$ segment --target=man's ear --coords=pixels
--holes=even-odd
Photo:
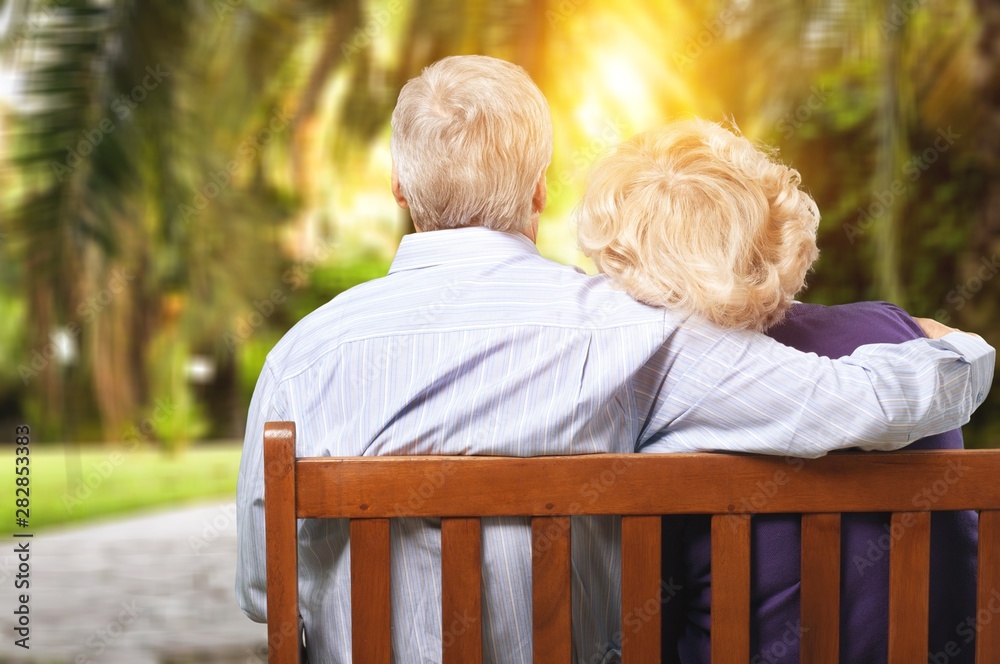
[[[391,177],[391,187],[392,193],[398,205],[402,208],[408,208],[408,203],[401,191],[397,171],[395,165],[393,163]]]
[[[538,215],[544,210],[547,200],[547,194],[546,169],[542,169],[538,179],[536,185],[532,198],[532,213]]]

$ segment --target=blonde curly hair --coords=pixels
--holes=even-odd
[[[819,255],[815,240],[820,216],[814,200],[800,188],[800,173],[774,160],[771,153],[718,124],[700,120],[686,120],[639,134],[623,143],[593,167],[585,194],[574,213],[581,248],[603,272],[613,277],[635,299],[654,306],[673,308],[703,317],[723,327],[763,330],[779,322],[804,284],[806,273]]]

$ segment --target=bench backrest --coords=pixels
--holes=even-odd
[[[839,661],[840,512],[891,512],[894,535],[890,548],[889,663],[926,662],[929,591],[930,512],[917,509],[920,495],[933,495],[931,510],[979,510],[978,614],[994,617],[978,624],[976,662],[1000,662],[1000,619],[987,608],[992,594],[1000,590],[1000,450],[838,454],[790,465],[783,458],[718,454],[612,455],[519,458],[499,457],[420,457],[296,458],[294,423],[267,423],[264,436],[269,660],[273,664],[298,663],[296,518],[350,518],[353,656],[355,664],[390,664],[390,517],[441,517],[442,616],[470,615],[476,618],[468,630],[443,643],[443,663],[474,664],[482,661],[480,517],[515,516],[531,517],[534,662],[571,662],[570,566],[570,516],[621,515],[622,569],[623,664],[660,662],[661,514],[712,514],[711,652],[713,664],[745,664],[750,658],[750,521],[752,513],[802,513],[801,661],[835,664]],[[586,492],[588,499],[581,506],[581,488],[596,482],[612,490]],[[747,500],[772,486],[764,500]],[[415,491],[422,501],[409,500]]]

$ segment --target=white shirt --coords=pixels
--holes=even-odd
[[[814,457],[836,448],[897,449],[916,439],[960,427],[983,400],[992,381],[995,351],[983,341],[966,334],[862,348],[838,361],[801,353],[759,334],[729,330],[635,302],[602,276],[589,276],[541,257],[527,237],[476,227],[404,236],[388,276],[349,289],[299,322],[269,353],[250,407],[238,487],[238,598],[248,617],[266,620],[262,456],[262,434],[265,421],[290,420],[297,423],[297,456],[426,455],[540,455],[727,450]],[[397,662],[439,662],[441,649],[440,532],[438,520],[394,519],[391,526],[393,647]],[[312,662],[351,662],[349,528],[344,520],[301,520],[299,527],[300,609],[305,621]],[[484,661],[528,664],[531,660],[530,528],[526,519],[485,519],[483,531]],[[616,518],[573,519],[574,659],[578,662],[617,661],[620,643],[620,533]],[[581,506],[592,495],[581,486]]]

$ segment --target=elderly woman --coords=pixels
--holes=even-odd
[[[596,166],[577,214],[580,244],[587,255],[637,300],[703,318],[725,327],[762,330],[783,344],[833,358],[847,355],[863,344],[901,342],[924,335],[916,322],[900,308],[880,301],[830,306],[794,302],[818,253],[815,238],[820,216],[813,198],[800,189],[800,174],[776,161],[771,153],[716,124],[692,119],[643,133],[622,144]],[[800,523],[796,516],[764,515],[753,517],[751,663],[799,662]],[[887,514],[844,515],[842,523],[841,662],[854,664],[886,661],[890,530]],[[978,520],[974,512],[934,513],[932,521],[929,661],[973,662],[974,632],[967,619],[975,614],[975,565]],[[664,606],[665,661],[709,662],[710,529],[707,517],[670,517],[664,525],[664,577],[682,583],[685,592]],[[961,449],[963,444],[960,430],[913,442],[907,449]]]

